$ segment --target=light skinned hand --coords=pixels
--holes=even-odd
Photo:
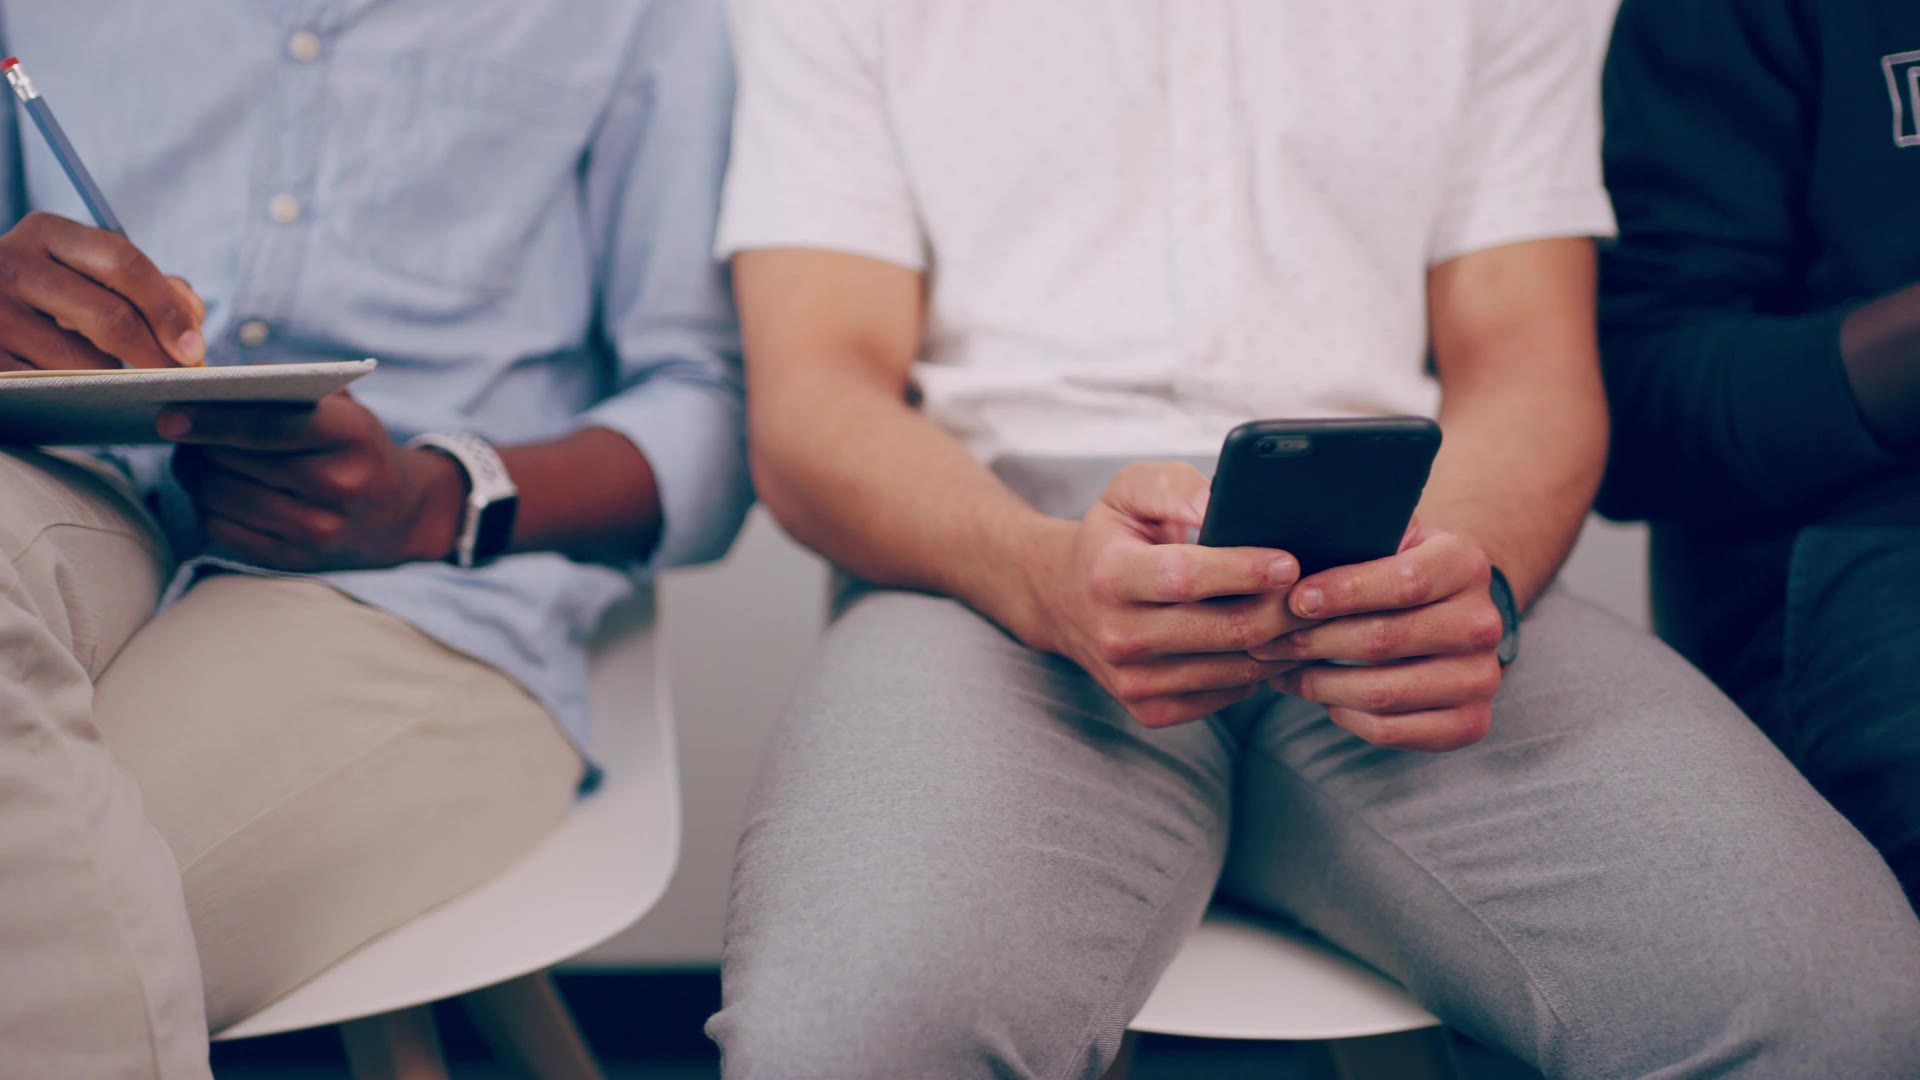
[[[1295,616],[1318,621],[1250,651],[1255,660],[1303,665],[1272,679],[1273,689],[1327,705],[1334,722],[1376,746],[1443,753],[1474,744],[1485,736],[1491,724],[1491,703],[1503,679],[1496,649],[1503,636],[1503,621],[1489,590],[1491,560],[1478,544],[1460,535],[1426,529],[1417,522],[1409,530],[1398,554],[1383,560],[1325,571],[1297,584],[1288,600]],[[1328,665],[1329,660],[1364,666]]]
[[[1287,608],[1288,591],[1298,578],[1299,564],[1289,553],[1269,549],[1204,547],[1183,542],[1205,517],[1209,484],[1204,474],[1186,464],[1135,464],[1121,471],[1095,506],[1063,536],[1057,548],[1043,553],[1041,604],[1045,649],[1072,658],[1144,726],[1159,728],[1197,720],[1256,695],[1267,681],[1296,667],[1298,660],[1256,660],[1247,651],[1310,624]]]

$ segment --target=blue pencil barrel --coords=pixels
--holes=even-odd
[[[24,107],[37,126],[99,228],[124,235],[124,230],[99,188],[75,151],[59,122],[48,107],[44,98],[35,98],[25,103]]]
[[[9,57],[0,62],[0,72],[37,127],[98,226],[124,236],[125,232],[102,192],[87,170],[50,108],[17,58]]]

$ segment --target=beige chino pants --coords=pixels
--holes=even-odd
[[[485,664],[447,649],[399,621],[312,581],[219,576],[156,617],[154,603],[172,566],[163,541],[127,493],[91,469],[41,454],[0,453],[0,1078],[207,1078],[207,1034],[280,996],[371,938],[505,870],[567,814],[583,764],[547,712],[513,682]]]

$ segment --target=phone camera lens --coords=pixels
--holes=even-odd
[[[1311,452],[1311,439],[1303,436],[1278,436],[1261,438],[1254,444],[1256,456],[1269,458],[1298,456]]]

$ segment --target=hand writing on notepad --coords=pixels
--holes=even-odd
[[[126,237],[49,214],[34,212],[0,237],[0,370],[67,370],[128,367],[160,368],[204,365],[203,304],[186,281],[165,275]]]

